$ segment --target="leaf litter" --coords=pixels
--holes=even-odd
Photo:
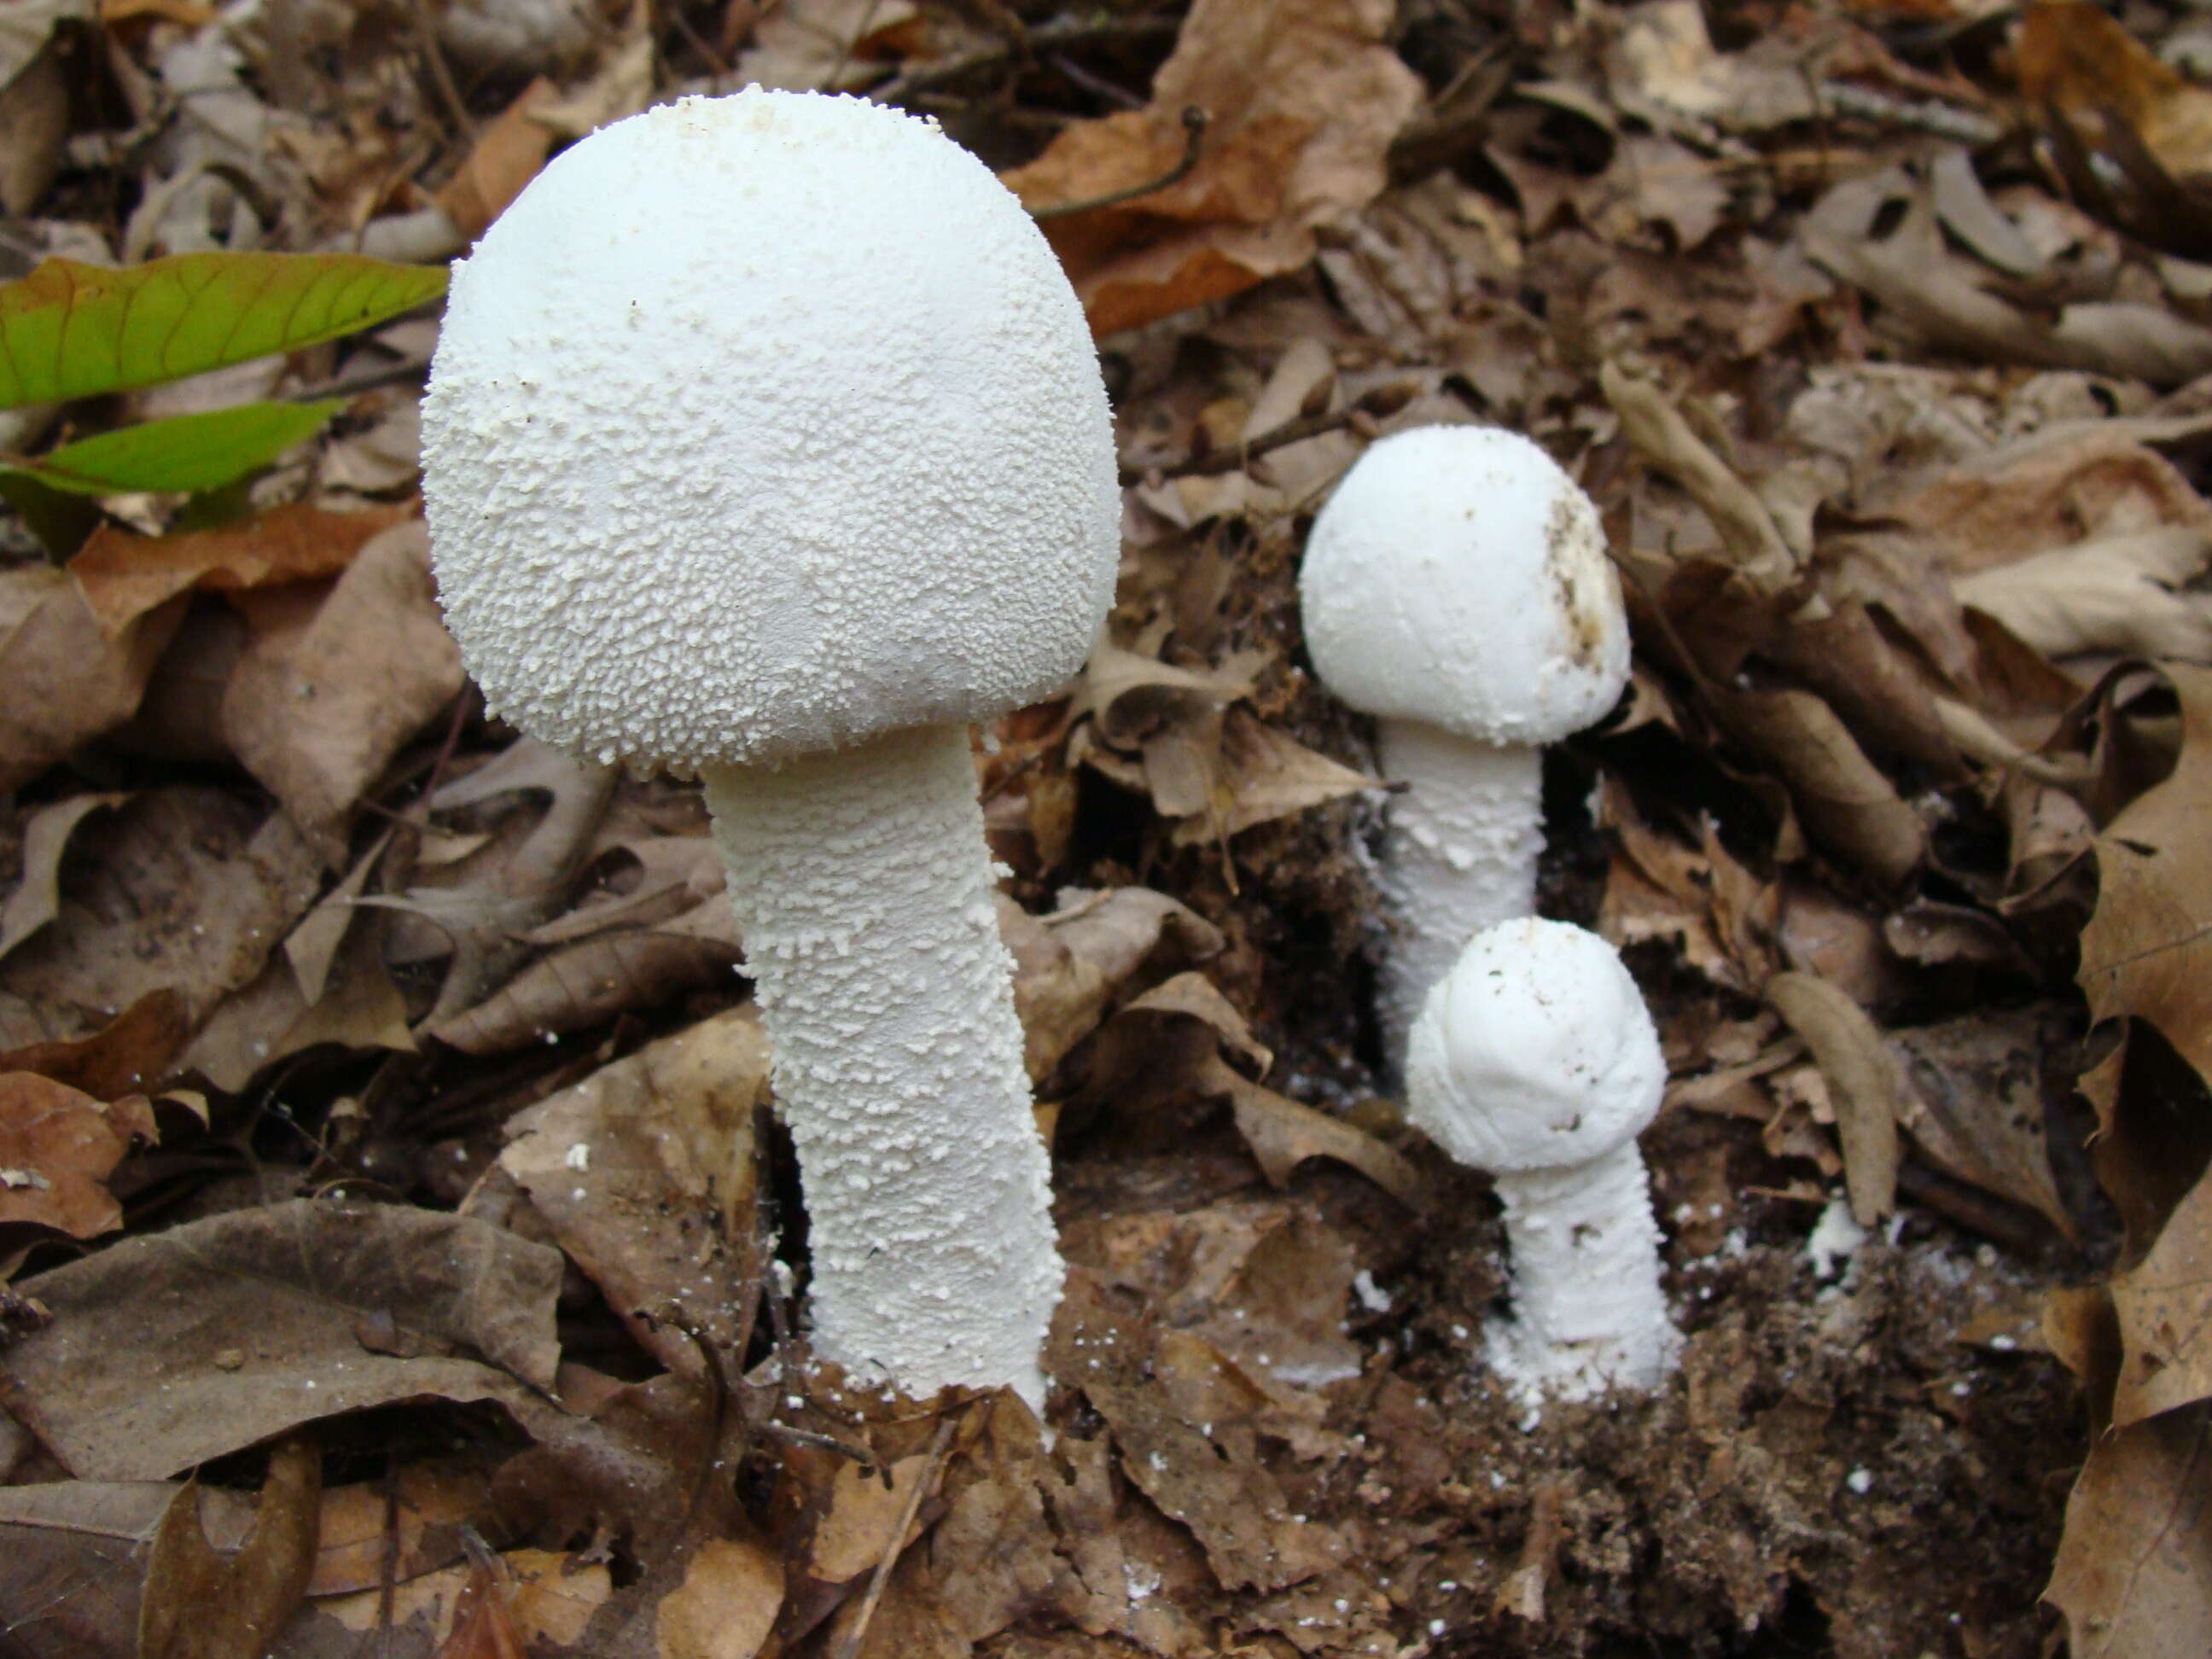
[[[40,7],[6,37],[15,276],[1,319],[30,400],[205,369],[181,386],[4,414],[11,454],[266,398],[339,404],[329,427],[229,490],[57,501],[14,481],[0,566],[0,1632],[27,1653],[750,1656],[1895,1654],[2160,1656],[2212,1643],[2202,1277],[2209,1226],[2206,805],[2208,216],[2202,31],[2167,9],[1768,6],[1729,18],[1673,0],[1576,10],[1304,0],[1146,8],[743,0],[669,10],[481,3],[423,14]],[[1060,1387],[1048,1439],[1006,1401],[884,1403],[803,1370],[803,1221],[722,879],[695,790],[573,765],[484,720],[435,617],[415,496],[415,408],[434,325],[418,316],[329,343],[417,299],[562,143],[659,97],[751,81],[872,93],[936,117],[1037,209],[1102,337],[1126,482],[1124,574],[1106,639],[1066,694],[980,734],[976,767],[1072,1277],[1048,1358]],[[1527,1410],[1473,1356],[1506,1270],[1489,1183],[1440,1161],[1382,1085],[1369,993],[1389,937],[1371,859],[1389,792],[1368,729],[1319,688],[1297,632],[1295,571],[1314,508],[1375,436],[1437,419],[1510,423],[1545,445],[1596,498],[1631,600],[1638,671],[1613,723],[1547,757],[1544,913],[1595,925],[1628,953],[1662,1033],[1671,1107],[1645,1139],[1686,1360],[1650,1401]],[[226,341],[202,315],[226,283],[204,252],[315,252],[295,330]],[[356,248],[419,264],[391,293],[340,294]],[[40,356],[64,318],[93,348]]]

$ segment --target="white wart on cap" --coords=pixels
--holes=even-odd
[[[556,157],[457,268],[424,416],[428,502],[442,599],[470,668],[494,709],[548,742],[604,758],[687,768],[776,760],[915,726],[985,719],[1055,692],[1083,664],[1111,599],[1120,507],[1108,407],[1081,309],[1034,222],[981,163],[923,120],[859,100],[751,90],[723,99],[690,98],[611,125]]]

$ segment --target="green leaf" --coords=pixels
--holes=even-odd
[[[356,255],[210,252],[172,256],[118,270],[50,258],[18,282],[0,287],[0,408],[103,394],[152,385],[325,341],[380,322],[440,296],[448,279],[444,268],[404,265]]]
[[[219,489],[271,462],[283,451],[313,436],[344,405],[343,398],[303,404],[269,401],[141,423],[64,446],[35,460],[16,463],[9,470],[68,494],[102,495],[144,491],[193,493]]]

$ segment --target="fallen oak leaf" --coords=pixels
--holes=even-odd
[[[0,908],[0,957],[3,957],[31,935],[58,915],[61,903],[60,882],[61,863],[72,832],[92,811],[119,805],[129,797],[125,793],[86,793],[76,795],[33,811],[24,827],[21,859],[22,874],[15,889]]]

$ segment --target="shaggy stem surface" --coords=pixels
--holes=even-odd
[[[1501,747],[1469,740],[1427,723],[1388,720],[1379,722],[1379,759],[1385,778],[1409,786],[1390,800],[1381,884],[1401,928],[1387,954],[1379,999],[1386,1054],[1394,1075],[1402,1075],[1407,1036],[1431,988],[1447,974],[1470,939],[1495,922],[1534,914],[1537,860],[1542,849],[1541,750],[1531,746]]]
[[[992,875],[966,728],[946,724],[781,766],[708,769],[702,774],[774,1058],[775,1091],[797,1148],[810,1229],[812,1322],[817,1352],[851,1370],[924,1397],[947,1385],[1012,1386],[1042,1414],[1041,1349],[1063,1278],[1049,1212],[1049,1159],[1036,1127],[1012,989],[1012,964],[994,918]]]

